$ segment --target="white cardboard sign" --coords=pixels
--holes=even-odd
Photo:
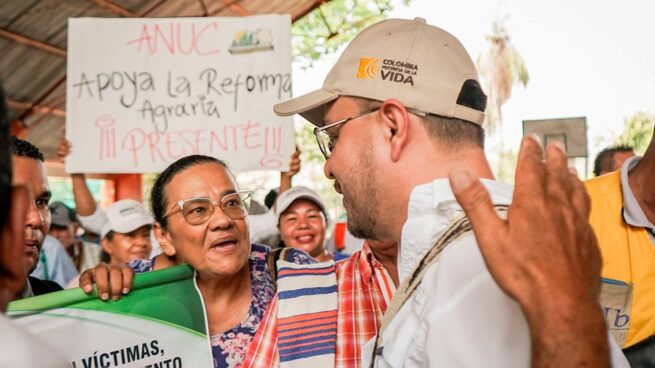
[[[291,97],[291,64],[290,19],[289,15],[262,15],[245,17],[107,19],[103,18],[85,18],[69,19],[68,30],[67,101],[66,137],[74,146],[66,161],[67,172],[120,173],[158,172],[179,158],[193,154],[210,155],[226,161],[233,170],[287,170],[294,147],[292,118],[277,117],[272,110],[273,104]]]

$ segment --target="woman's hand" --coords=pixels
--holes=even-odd
[[[93,290],[93,284],[95,283],[97,287],[97,292],[102,300],[107,300],[110,298],[115,301],[119,299],[122,295],[130,292],[132,286],[134,271],[125,264],[119,266],[111,265],[102,262],[93,269],[88,269],[81,274],[79,280],[80,288],[87,294],[91,294]]]

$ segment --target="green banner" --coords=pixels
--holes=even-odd
[[[32,334],[37,335],[68,360],[72,368],[129,367],[176,367],[213,367],[213,362],[202,300],[195,284],[194,272],[188,265],[181,265],[172,268],[136,275],[131,292],[117,301],[101,301],[95,291],[89,297],[79,288],[66,290],[9,303],[8,315]]]

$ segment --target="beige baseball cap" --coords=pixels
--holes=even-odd
[[[482,125],[485,113],[456,103],[464,82],[468,80],[478,80],[477,72],[474,64],[467,52],[459,41],[449,33],[439,28],[428,24],[421,17],[413,20],[401,19],[390,19],[379,22],[363,30],[352,40],[326,78],[321,89],[273,106],[275,113],[281,116],[300,114],[315,125],[320,127],[324,125],[323,118],[326,104],[335,100],[340,96],[352,96],[382,101],[392,98],[397,99],[410,108],[439,116],[457,118]]]

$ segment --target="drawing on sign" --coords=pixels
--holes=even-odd
[[[248,53],[258,51],[273,50],[272,34],[270,30],[257,29],[256,31],[248,31],[248,30],[236,32],[229,50],[230,53],[235,54]]]

